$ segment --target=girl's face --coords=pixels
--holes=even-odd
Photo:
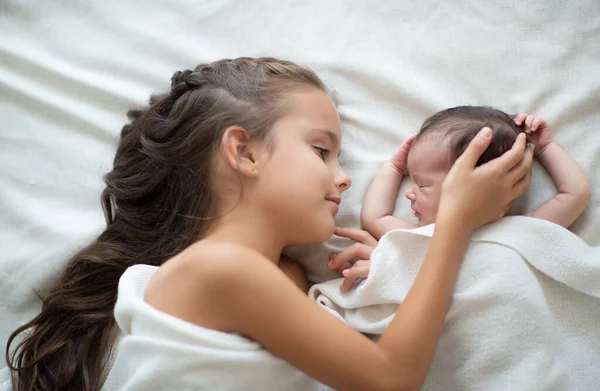
[[[268,156],[261,169],[256,188],[261,194],[260,198],[267,208],[270,217],[292,244],[304,244],[324,241],[332,235],[334,228],[334,217],[337,213],[342,193],[350,187],[351,179],[342,169],[338,160],[341,138],[340,120],[335,106],[327,94],[315,88],[301,88],[289,94],[289,107],[285,114],[274,123]]]

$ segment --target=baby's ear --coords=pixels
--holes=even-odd
[[[263,143],[253,140],[249,132],[243,128],[238,126],[233,126],[226,129],[222,137],[222,146],[226,160],[232,168],[247,177],[256,177],[258,173],[257,163],[263,151]]]

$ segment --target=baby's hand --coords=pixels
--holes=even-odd
[[[407,164],[407,157],[412,144],[416,136],[417,135],[411,135],[403,142],[399,148],[393,155],[390,159],[390,162],[395,169],[403,176],[408,175]]]
[[[517,126],[522,126],[524,123],[524,130],[535,147],[535,156],[539,155],[546,147],[552,143],[552,139],[549,128],[545,120],[526,113],[521,113],[513,120]]]

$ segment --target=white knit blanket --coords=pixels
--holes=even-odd
[[[566,229],[542,220],[523,217],[507,217],[474,233],[460,272],[444,332],[424,390],[600,390],[600,247],[592,247]],[[385,235],[373,252],[369,277],[353,291],[343,295],[339,290],[340,279],[312,286],[309,296],[347,322],[350,326],[365,333],[378,335],[384,332],[409,290],[423,261],[433,230],[433,225],[415,230],[396,230]]]

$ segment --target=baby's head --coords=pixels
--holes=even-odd
[[[487,126],[493,129],[493,138],[490,145],[478,161],[477,166],[498,157],[511,148],[517,136],[523,130],[513,122],[512,117],[502,111],[488,107],[476,106],[461,106],[441,111],[430,117],[425,121],[411,147],[408,157],[407,165],[413,184],[405,195],[411,202],[411,207],[414,211],[420,226],[434,223],[439,203],[442,183],[457,158],[461,155],[480,129]]]

